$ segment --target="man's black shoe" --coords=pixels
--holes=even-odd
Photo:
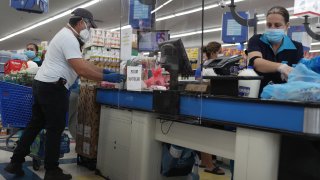
[[[4,169],[6,172],[17,175],[18,176],[24,176],[25,173],[24,172],[22,168],[22,164],[20,163],[16,163],[10,162]]]
[[[64,174],[62,170],[63,169],[57,168],[53,170],[46,170],[44,180],[68,180],[72,179],[72,176],[69,174]]]

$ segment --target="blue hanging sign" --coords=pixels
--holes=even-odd
[[[152,21],[152,17],[151,13],[152,7],[151,5],[147,5],[143,4],[138,0],[130,0],[130,7],[129,20],[129,24],[135,29],[151,29]]]
[[[10,0],[10,7],[15,8],[16,10],[29,12],[32,13],[46,13],[48,12],[49,4],[49,0]]]
[[[227,12],[223,14],[222,27],[222,32],[221,37],[222,35],[222,41],[225,43],[242,43],[248,40],[248,28],[249,27],[240,25],[232,16],[231,12]],[[238,12],[239,15],[243,18],[248,19],[249,17],[248,13],[244,12]]]

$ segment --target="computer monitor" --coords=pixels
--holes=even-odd
[[[184,77],[189,77],[187,76],[193,75],[193,71],[185,49],[183,43],[181,39],[178,39],[174,40],[170,40],[159,44],[159,48],[161,51],[161,53],[162,61],[166,61],[166,56],[177,57],[172,60],[177,62],[167,62],[168,65],[168,63],[178,64],[179,66],[178,70],[180,75]],[[162,62],[162,63],[166,63],[166,62]]]
[[[177,90],[178,88],[178,80],[179,74],[183,77],[188,77],[193,74],[192,68],[183,44],[180,38],[176,40],[173,40],[164,42],[159,44],[159,48],[161,52],[161,61],[162,67],[169,71],[170,75],[170,90]]]
[[[169,40],[169,35],[168,30],[154,30],[156,31],[150,30],[145,30],[141,31],[138,31],[138,51],[141,52],[149,52],[158,51],[159,49],[159,48],[158,44],[166,41]]]

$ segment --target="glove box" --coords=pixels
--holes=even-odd
[[[154,90],[153,93],[153,111],[161,114],[172,115],[177,115],[179,114],[180,104],[180,91],[168,90],[164,91],[158,90]]]
[[[260,80],[264,78],[261,76],[204,76],[203,79],[210,79],[210,88],[209,90],[210,94],[217,95],[236,96],[238,96],[238,80]]]

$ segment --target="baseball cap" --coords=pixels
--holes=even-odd
[[[94,21],[93,18],[93,16],[91,12],[83,8],[78,8],[76,9],[71,13],[73,16],[80,17],[87,19],[88,19],[93,28],[97,28],[97,26]]]

